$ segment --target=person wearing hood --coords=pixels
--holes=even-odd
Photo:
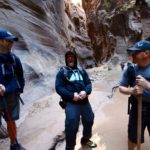
[[[5,120],[6,120],[7,126],[7,130],[9,135],[10,141],[10,150],[26,150],[18,143],[17,138],[17,130],[15,121],[19,119],[19,109],[20,111],[19,97],[20,93],[22,93],[24,88],[25,82],[24,78],[22,65],[20,60],[11,50],[15,42],[18,41],[18,38],[6,30],[4,29],[0,29],[0,115],[4,114],[3,115]]]
[[[61,97],[64,103],[65,103],[65,108],[64,106],[66,116],[65,120],[65,124],[66,144],[66,149],[64,150],[74,150],[76,143],[76,136],[78,131],[80,119],[80,117],[83,125],[83,135],[81,139],[81,145],[86,145],[92,148],[96,147],[98,145],[92,141],[90,139],[92,135],[92,128],[94,121],[94,115],[93,111],[89,102],[88,95],[90,95],[92,88],[91,80],[90,80],[88,75],[85,69],[81,68],[78,67],[77,62],[77,55],[75,51],[67,51],[65,55],[65,60],[66,66],[60,68],[60,69],[56,76],[55,87],[56,91]]]

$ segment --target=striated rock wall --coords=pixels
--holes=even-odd
[[[89,37],[91,38],[92,47],[94,52],[94,56],[98,65],[109,60],[113,61],[113,57],[117,58],[118,59],[114,62],[116,63],[116,61],[125,61],[127,60],[126,53],[126,48],[135,42],[143,38],[146,39],[149,37],[149,25],[150,21],[149,16],[149,1],[147,1],[147,6],[143,3],[140,4],[135,6],[135,1],[133,0],[128,1],[122,0],[111,1],[103,0],[82,0],[84,10],[85,10],[87,18],[87,24]]]
[[[91,49],[90,39],[87,34],[85,20],[85,14],[81,6],[76,6],[71,3],[70,0],[14,0],[16,1],[8,0],[0,0],[0,27],[8,29],[19,37],[19,41],[16,45],[14,50],[21,58],[23,62],[26,76],[27,80],[31,80],[37,78],[49,75],[52,75],[52,70],[56,70],[59,66],[63,64],[64,55],[65,51],[71,48],[75,48],[79,55],[80,63],[86,66],[90,66],[94,64],[93,53]]]
[[[26,82],[25,91],[22,96],[26,103],[25,109],[30,106],[33,101],[44,95],[54,91],[55,79],[56,73],[60,67],[60,66],[64,65],[64,54],[67,50],[71,49],[75,49],[79,56],[79,64],[85,67],[90,67],[95,65],[95,61],[93,55],[90,39],[87,34],[86,17],[81,5],[77,5],[73,4],[70,0],[0,0],[0,28],[4,28],[15,34],[19,37],[19,42],[15,46],[13,50],[21,59],[25,73]]]

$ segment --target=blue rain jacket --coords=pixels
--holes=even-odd
[[[24,78],[22,65],[20,59],[16,55],[11,52],[7,53],[9,54],[4,54],[0,53],[0,84],[3,84],[5,86],[6,90],[6,94],[12,93],[15,92],[22,93],[24,88],[25,82]]]
[[[64,101],[69,101],[75,103],[83,103],[88,101],[88,97],[87,96],[84,100],[75,102],[76,101],[73,101],[74,94],[75,92],[79,93],[81,91],[85,91],[87,94],[88,95],[91,93],[92,89],[92,85],[88,75],[86,71],[83,68],[82,71],[78,68],[72,69],[68,67],[64,67],[62,67],[59,72],[58,72],[56,76],[55,87],[57,93],[61,96]],[[65,72],[64,68],[67,70]]]

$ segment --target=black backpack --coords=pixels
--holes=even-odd
[[[130,87],[133,87],[135,83],[136,79],[136,73],[135,66],[132,64],[130,64],[127,69],[127,72],[129,76],[129,83]],[[131,106],[137,103],[137,100],[135,96],[131,95],[130,95],[128,99],[128,114],[130,114]]]
[[[18,81],[17,72],[17,68],[16,59],[14,54],[13,53],[11,57],[10,57],[8,62],[4,62],[4,60],[0,57],[1,66],[2,68],[2,73],[4,77],[6,73],[5,69],[5,65],[11,65],[12,67],[13,74],[16,78],[17,80]],[[24,102],[20,96],[19,94],[18,97],[18,98],[23,105],[24,105]],[[17,82],[18,86],[20,87],[20,86],[19,82]]]
[[[68,69],[66,69],[70,67],[64,66],[59,69],[62,70],[63,70],[63,75],[64,73],[63,80],[66,81],[70,82],[67,76],[68,74]],[[84,69],[81,67],[76,68],[78,69],[82,76],[83,78],[84,74]]]

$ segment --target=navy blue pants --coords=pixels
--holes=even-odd
[[[81,140],[84,141],[85,141],[91,138],[92,134],[92,128],[94,120],[94,114],[91,107],[90,103],[88,102],[84,104],[75,104],[68,102],[67,102],[65,111],[66,115],[65,125],[66,139],[66,150],[74,150],[74,148],[76,144],[76,136],[78,131],[80,119],[81,118],[83,126],[83,136]]]
[[[133,142],[134,143],[138,142],[137,141],[137,103],[136,103],[132,106],[129,118],[128,131],[128,136],[129,140]],[[148,102],[143,102],[142,105],[142,117],[141,132],[141,143],[144,143],[144,132],[147,127],[149,134],[150,136],[150,103]]]

